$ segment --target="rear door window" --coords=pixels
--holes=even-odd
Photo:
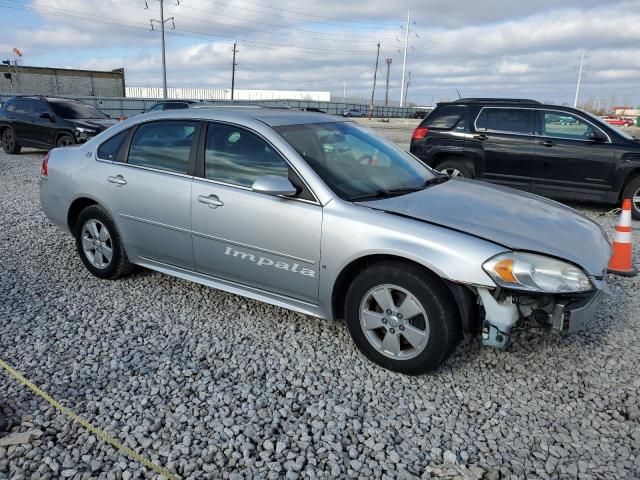
[[[461,127],[463,126],[461,121],[466,112],[466,107],[457,105],[445,105],[435,109],[432,113],[427,116],[422,123],[422,126],[432,129],[452,129],[458,126]]]
[[[127,161],[129,164],[171,172],[183,174],[187,174],[190,155],[198,123],[194,121],[161,121],[144,124],[139,127],[132,138]]]
[[[533,125],[534,111],[528,109],[506,108],[483,108],[476,120],[475,124],[476,130],[480,132],[487,131],[491,131],[503,133],[526,134],[533,134]]]

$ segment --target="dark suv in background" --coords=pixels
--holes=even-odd
[[[453,102],[440,103],[413,132],[410,151],[428,165],[449,175],[480,179],[555,198],[571,200],[588,200],[615,204],[623,198],[632,198],[634,218],[640,219],[640,142],[589,113],[573,108],[542,104],[534,100],[514,99],[461,99]]]
[[[117,122],[96,108],[80,101],[62,98],[33,96],[18,96],[9,99],[3,103],[0,109],[0,141],[5,152],[11,154],[18,154],[23,146],[46,149],[84,142]]]

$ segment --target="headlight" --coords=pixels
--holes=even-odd
[[[509,252],[492,258],[483,264],[483,268],[500,287],[536,292],[555,293],[571,293],[589,291],[594,288],[587,275],[579,268],[571,264],[545,256],[521,252]]]

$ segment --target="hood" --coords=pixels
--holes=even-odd
[[[100,131],[104,130],[118,123],[118,120],[108,118],[104,119],[73,119],[67,120],[70,122],[79,127],[91,128]]]
[[[548,255],[569,261],[581,267],[593,276],[601,276],[606,268],[611,255],[611,247],[607,238],[599,225],[575,210],[551,200],[532,194],[479,181],[455,178],[413,193],[379,200],[358,202],[359,205],[394,213],[450,228],[488,240],[514,250],[524,250]]]

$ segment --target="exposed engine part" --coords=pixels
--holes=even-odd
[[[514,304],[511,296],[507,296],[500,304],[493,296],[489,290],[485,288],[477,288],[478,294],[482,302],[485,312],[485,319],[483,323],[482,334],[482,341],[483,345],[489,346],[500,349],[506,348],[511,330],[519,319],[520,315],[518,311],[518,307]]]

